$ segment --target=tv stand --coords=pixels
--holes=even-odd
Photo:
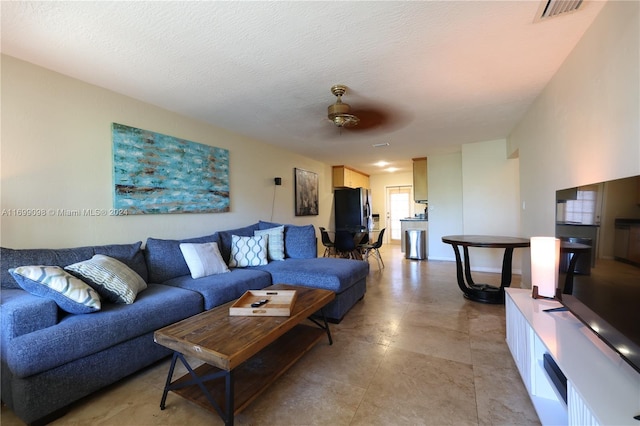
[[[555,309],[562,307],[558,301],[546,299],[532,299],[530,289],[505,288],[505,300],[506,310],[506,340],[526,388],[542,424],[567,425],[625,425],[640,426],[637,417],[640,413],[640,375],[583,324],[569,312]],[[550,359],[560,374],[566,378],[566,404],[563,399],[561,386],[557,386],[557,378],[551,379],[547,373]],[[545,370],[545,353],[547,358]]]

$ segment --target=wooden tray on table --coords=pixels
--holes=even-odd
[[[229,309],[229,316],[290,316],[296,297],[296,290],[247,290]],[[259,306],[252,306],[252,305],[266,300],[267,301]]]

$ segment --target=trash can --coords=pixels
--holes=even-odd
[[[418,229],[409,229],[405,231],[405,257],[408,259],[424,260],[426,257],[426,231]]]
[[[579,256],[576,263],[574,271],[575,275],[590,275],[592,255],[591,250],[593,250],[591,238],[567,237],[560,237],[561,240],[573,243],[577,243],[591,246],[592,248],[588,253],[576,254]],[[572,257],[575,254],[567,252],[568,253],[561,253],[560,258],[560,264],[559,266],[560,272],[564,273],[568,272],[568,268]]]

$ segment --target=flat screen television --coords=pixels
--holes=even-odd
[[[571,294],[561,294],[561,303],[640,374],[640,175],[627,178],[560,190],[556,194],[556,237],[566,240],[591,245],[592,255],[579,260],[581,267],[576,266]],[[569,265],[561,260],[558,288],[563,290],[567,271],[562,269],[562,264]]]

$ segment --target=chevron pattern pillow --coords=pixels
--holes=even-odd
[[[33,266],[25,266],[9,269],[9,271],[20,287],[32,294],[54,300],[61,309],[72,314],[81,314],[94,312],[101,309],[101,301],[98,293],[83,281],[69,274],[57,266],[48,266],[37,265]]]

